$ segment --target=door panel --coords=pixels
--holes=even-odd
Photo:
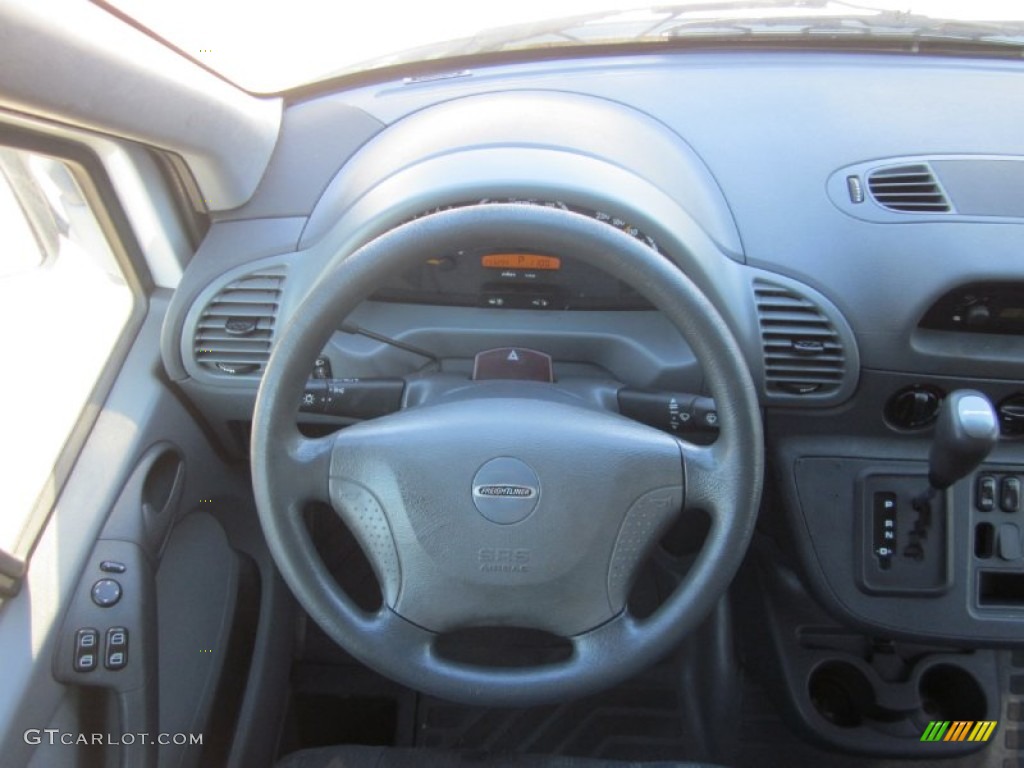
[[[55,680],[108,684],[123,672],[121,715],[125,723],[107,722],[107,729],[116,738],[123,725],[156,733],[157,665],[155,578],[167,531],[188,512],[205,515],[206,500],[234,498],[235,515],[246,515],[248,491],[245,472],[228,466],[215,451],[206,434],[165,381],[159,359],[159,332],[169,296],[164,291],[152,297],[146,318],[66,482],[35,549],[22,591],[0,608],[0,645],[6,661],[0,668],[0,722],[5,726],[0,747],[6,765],[25,765],[42,749],[48,766],[74,765],[84,750],[72,746],[48,745],[46,732],[37,739],[33,729],[59,728],[61,734],[79,734],[85,726],[74,690]],[[114,673],[100,668],[91,674],[73,672],[74,631],[86,627],[96,628],[106,642],[105,630],[131,624],[127,667]],[[116,577],[124,590],[121,602],[110,608],[96,607],[90,589],[100,577]],[[108,748],[125,765],[155,765],[157,749]],[[124,575],[99,570],[102,559],[125,564]],[[261,577],[273,587],[277,576],[261,562]],[[202,574],[204,561],[193,557],[189,566]],[[278,604],[284,598],[270,588]],[[192,758],[175,764],[199,764]],[[188,614],[178,618],[185,626]],[[200,590],[193,600],[204,599]]]

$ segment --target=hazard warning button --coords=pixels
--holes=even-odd
[[[518,347],[502,347],[477,353],[474,363],[473,380],[490,380],[499,379],[553,382],[552,358],[548,355],[533,349]]]

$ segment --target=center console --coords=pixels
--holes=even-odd
[[[983,460],[958,464],[960,473],[943,468],[941,456],[958,463],[957,452],[935,450],[945,427],[898,431],[885,421],[885,403],[892,394],[913,386],[950,395],[967,386],[997,403],[1015,394],[1013,381],[959,381],[932,376],[918,382],[900,374],[864,371],[855,406],[812,415],[779,409],[766,414],[772,484],[780,496],[762,516],[778,523],[750,558],[757,578],[748,591],[758,596],[746,612],[761,633],[768,626],[770,643],[750,645],[749,655],[772,654],[757,666],[771,671],[797,726],[822,743],[860,752],[925,757],[981,749],[983,742],[950,740],[939,747],[921,739],[932,721],[984,723],[1005,720],[1005,697],[1022,685],[1008,686],[1010,660],[1022,655],[1004,650],[1024,643],[1024,442],[1005,433]],[[869,402],[878,420],[863,418]]]

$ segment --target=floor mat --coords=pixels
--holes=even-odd
[[[529,708],[486,708],[462,705],[415,693],[359,665],[311,622],[306,625],[302,659],[293,669],[293,700],[283,746],[289,749],[332,743],[381,744],[391,735],[390,745],[513,754],[527,753],[624,760],[710,761],[742,768],[790,768],[795,765],[822,768],[1024,768],[1021,727],[1024,717],[1024,652],[1002,654],[1000,724],[991,743],[980,752],[963,758],[912,760],[883,759],[837,753],[808,743],[783,718],[784,705],[758,676],[740,670],[727,638],[749,638],[756,627],[734,628],[724,601],[700,630],[689,636],[676,654],[629,681],[580,700]]]
[[[613,759],[651,760],[678,760],[688,755],[690,738],[678,694],[679,678],[675,665],[668,661],[613,689],[575,701],[549,706],[519,709],[487,709],[459,705],[433,698],[421,697],[417,710],[416,745],[431,748],[477,750],[507,753],[538,753]]]
[[[416,694],[353,662],[339,664],[336,657],[331,664],[299,664],[294,671],[292,725],[283,745],[285,752],[304,747],[335,743],[380,744],[390,732],[392,745],[510,753],[533,753],[629,760],[696,760],[710,757],[702,752],[702,736],[679,695],[687,670],[679,658],[664,662],[620,686],[582,699],[555,705],[517,709],[470,707]],[[716,757],[719,762],[739,768],[792,768],[799,765],[820,768],[1024,768],[1020,725],[1024,718],[1024,654],[1018,654],[1005,666],[1004,691],[1000,725],[992,742],[983,752],[963,758],[932,760],[892,760],[836,753],[805,742],[784,721],[779,704],[746,674],[742,678],[741,706],[731,729],[735,736],[730,749]],[[395,706],[381,706],[388,700]]]

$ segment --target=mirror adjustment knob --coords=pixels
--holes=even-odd
[[[120,583],[113,579],[102,579],[94,583],[91,592],[92,601],[98,606],[103,607],[111,607],[121,600],[122,590]]]

